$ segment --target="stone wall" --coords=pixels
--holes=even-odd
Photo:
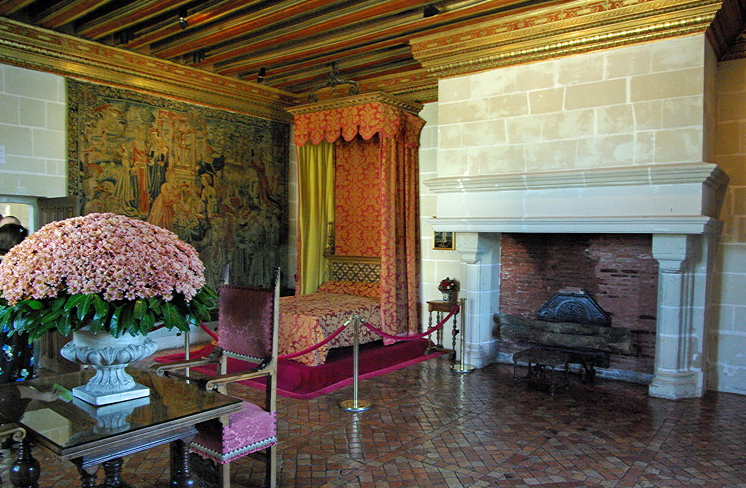
[[[4,159],[0,158],[0,195],[7,197],[58,197],[66,195],[67,168],[66,161],[66,131],[67,109],[64,77],[0,64],[0,145],[4,154]]]

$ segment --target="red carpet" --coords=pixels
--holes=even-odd
[[[353,360],[352,347],[331,349],[326,363],[315,367],[310,367],[292,360],[279,359],[278,364],[278,394],[287,397],[301,399],[310,399],[352,384]],[[436,357],[443,353],[423,354],[428,342],[425,338],[419,340],[399,342],[389,346],[383,346],[381,341],[361,345],[359,353],[359,376],[361,380],[394,371],[419,362]],[[183,352],[154,358],[159,363],[183,360]],[[229,359],[228,373],[241,371],[246,365],[239,360]],[[191,357],[196,358],[209,354],[214,349],[211,345],[192,352]],[[216,370],[215,364],[192,369],[207,374],[214,375]],[[249,380],[241,383],[259,388],[264,388],[263,380]]]

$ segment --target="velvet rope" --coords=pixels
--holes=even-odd
[[[419,339],[428,336],[439,329],[459,310],[459,306],[455,305],[444,319],[433,327],[420,334],[405,336],[397,336],[391,335],[381,330],[376,328],[367,322],[363,322],[363,325],[377,334],[385,338],[401,341],[409,341]]]
[[[216,341],[218,340],[218,336],[212,331],[202,322],[200,322],[200,327],[209,335]]]
[[[439,329],[459,310],[459,306],[455,305],[446,317],[433,327],[422,333],[410,336],[396,336],[388,334],[381,330],[376,328],[367,322],[363,322],[364,325],[377,334],[385,338],[401,341],[409,341],[419,339],[428,336]],[[329,336],[320,342],[307,348],[297,352],[279,356],[278,359],[290,359],[304,355],[317,349],[326,344],[338,336],[350,323],[353,318],[350,318]],[[216,340],[219,338],[209,328],[202,323],[199,323],[203,330]]]
[[[278,356],[278,359],[291,359],[308,353],[326,344],[332,340],[344,330],[350,323],[352,319],[350,318],[341,326],[336,330],[328,337],[320,342],[305,349],[294,353]]]

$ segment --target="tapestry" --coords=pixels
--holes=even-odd
[[[171,230],[197,249],[205,265],[207,284],[215,288],[222,283],[227,272],[231,284],[269,286],[273,275],[272,270],[287,260],[289,125],[122,89],[68,80],[68,150],[69,194],[80,198],[83,213],[111,212],[141,219]]]

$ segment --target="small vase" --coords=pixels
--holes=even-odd
[[[453,295],[451,294],[454,292],[450,291],[443,291],[442,293],[443,297],[443,301],[447,302],[451,302],[452,300]]]
[[[95,370],[95,374],[86,385],[76,387],[72,389],[73,396],[93,405],[104,405],[148,396],[150,392],[148,387],[137,384],[125,370],[126,366],[131,362],[142,359],[154,353],[158,346],[144,335],[133,336],[127,333],[117,338],[105,332],[94,333],[86,328],[73,331],[73,339],[62,348],[61,355],[72,362],[90,366]]]

